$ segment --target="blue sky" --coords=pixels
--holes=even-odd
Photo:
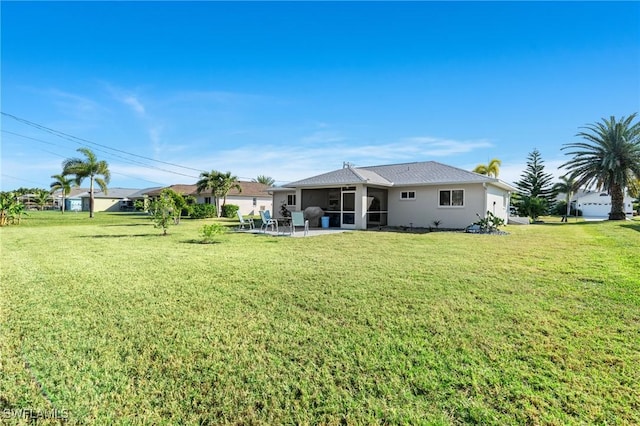
[[[500,178],[510,183],[520,178],[529,152],[539,149],[549,172],[560,176],[557,166],[568,159],[559,148],[574,140],[579,127],[611,115],[624,116],[640,111],[640,3],[636,2],[374,2],[240,2],[1,2],[1,108],[3,112],[100,145],[85,144],[110,163],[113,187],[141,188],[176,183],[194,183],[200,171],[230,171],[244,180],[267,174],[282,183],[341,168],[344,160],[359,166],[431,160],[467,169],[496,157],[503,161]],[[77,155],[78,140],[59,137],[3,115],[1,190],[50,185],[50,176],[60,172],[62,159]]]

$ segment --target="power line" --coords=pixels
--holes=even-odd
[[[165,169],[121,156],[98,148],[94,148],[95,151],[101,152],[106,154],[114,158],[118,158],[129,164],[138,165],[151,169],[173,174],[197,179],[199,177],[183,173]],[[2,132],[10,134],[42,143],[55,146],[60,146],[58,145],[47,141],[13,132],[9,131],[3,129]],[[81,146],[86,146],[79,142],[71,140],[73,142]],[[53,154],[65,158],[67,157],[57,154]],[[51,152],[42,150],[46,152]]]
[[[139,158],[167,165],[199,172],[202,172],[203,170],[181,165],[175,163],[167,162],[136,154],[115,148],[114,148],[65,133],[39,124],[16,116],[5,112],[1,112],[2,115],[27,125],[65,139],[73,141],[79,141],[128,155]]]

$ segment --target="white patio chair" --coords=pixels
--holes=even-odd
[[[253,218],[244,219],[240,212],[241,211],[237,211],[237,214],[240,224],[238,229],[245,229],[245,226],[248,226],[249,229],[254,229],[255,227]]]

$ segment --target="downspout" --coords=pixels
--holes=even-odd
[[[488,205],[487,204],[488,195],[487,194],[488,190],[487,189],[487,183],[485,182],[481,185],[483,185],[484,191],[484,201],[483,205],[484,207],[483,211],[481,215],[482,218],[486,218],[486,213],[489,209]]]

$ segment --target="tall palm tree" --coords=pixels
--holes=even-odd
[[[577,135],[586,141],[565,144],[562,149],[571,149],[565,155],[573,155],[572,159],[566,162],[561,166],[567,169],[579,187],[589,187],[595,184],[597,190],[607,190],[611,196],[612,208],[609,216],[610,220],[625,220],[624,203],[624,190],[636,179],[640,178],[640,122],[633,123],[636,113],[626,117],[622,117],[619,121],[612,115],[608,120],[603,118],[601,122],[587,125]]]
[[[73,181],[72,179],[67,177],[62,174],[57,174],[50,177],[55,180],[50,184],[51,193],[54,193],[55,191],[60,190],[62,194],[62,198],[61,213],[63,214],[65,210],[65,200],[67,195],[69,195],[71,189],[71,185]]]
[[[501,160],[494,158],[486,165],[480,164],[474,168],[473,172],[497,178],[499,174],[499,170],[501,165]]]
[[[79,186],[85,178],[90,178],[90,187],[89,191],[90,199],[90,204],[89,208],[90,214],[90,218],[94,218],[94,183],[98,185],[105,194],[107,193],[107,185],[110,180],[110,173],[108,163],[103,160],[98,161],[94,153],[88,148],[83,147],[76,150],[85,156],[85,159],[77,158],[69,158],[62,162],[63,171],[63,175],[74,175],[74,183]]]
[[[272,177],[264,175],[258,175],[257,178],[252,180],[254,182],[261,183],[268,186],[272,186],[275,184],[275,180]]]
[[[552,189],[555,194],[565,194],[566,208],[566,218],[570,217],[570,206],[571,198],[573,194],[577,189],[574,179],[570,176],[560,176],[561,181],[553,185]]]

